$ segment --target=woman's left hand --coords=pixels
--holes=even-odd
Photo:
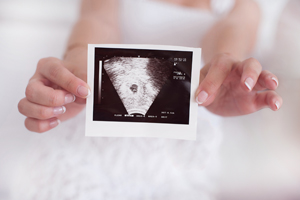
[[[262,66],[256,59],[250,58],[241,62],[235,59],[230,54],[219,54],[212,59],[212,61],[203,67],[200,74],[200,83],[196,93],[196,99],[199,105],[205,106],[209,110],[214,113],[223,116],[234,116],[250,114],[263,108],[268,107],[275,111],[281,108],[283,102],[282,98],[274,91],[278,86],[278,78],[273,74],[267,70],[262,71]]]

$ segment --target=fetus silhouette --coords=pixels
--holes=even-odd
[[[140,114],[145,115],[154,101],[163,86],[172,74],[173,67],[172,63],[168,61],[163,59],[151,58],[129,57],[114,57],[104,61],[103,66],[108,76],[121,100],[129,115],[130,114]]]

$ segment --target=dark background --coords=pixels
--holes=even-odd
[[[94,107],[93,120],[96,121],[144,122],[165,123],[180,124],[189,124],[190,89],[192,61],[192,52],[178,51],[153,50],[133,49],[100,48],[99,48],[95,48],[95,61],[94,94]],[[173,72],[164,85],[146,114],[146,117],[127,117],[123,117],[127,112],[123,104],[103,67],[102,66],[101,100],[98,99],[99,63],[101,59],[103,61],[113,57],[130,57],[153,58],[162,59],[170,61],[170,64],[174,65],[174,58],[186,58],[186,62],[179,62],[177,65],[173,67],[173,71],[180,71],[185,74],[185,80],[173,80]],[[173,112],[176,114],[161,114],[162,111]],[[156,118],[147,118],[148,115],[158,116]],[[115,117],[114,114],[122,114],[122,117]],[[161,118],[161,115],[167,116],[167,118]]]

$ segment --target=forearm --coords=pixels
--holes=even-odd
[[[205,63],[209,62],[215,55],[222,53],[227,53],[240,60],[246,59],[244,58],[251,53],[255,44],[258,26],[260,18],[260,14],[259,9],[253,1],[249,0],[237,0],[236,4],[232,12],[225,18],[221,20],[212,27],[207,33],[203,39],[202,43],[203,51],[203,55]]]
[[[66,60],[75,59],[79,62],[85,62],[86,58],[87,44],[92,43],[92,44],[115,43],[119,43],[120,38],[119,35],[119,31],[117,11],[118,7],[116,0],[82,0],[81,12],[80,17],[74,26],[67,44],[67,46],[64,58]]]
[[[119,43],[119,38],[118,31],[108,25],[99,22],[94,18],[82,18],[78,21],[74,27],[67,45],[67,48],[65,53],[64,60],[71,60],[80,65],[86,63],[86,58],[87,44],[92,44],[115,43]]]

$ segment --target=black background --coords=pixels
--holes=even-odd
[[[95,48],[95,61],[94,94],[93,121],[108,121],[131,122],[146,122],[161,123],[184,124],[189,124],[190,89],[192,64],[192,52],[182,51],[149,50],[139,49],[104,48]],[[177,65],[173,67],[173,71],[180,71],[185,74],[185,80],[173,80],[174,72],[166,82],[157,96],[155,100],[144,117],[124,117],[127,112],[103,67],[102,66],[101,89],[101,100],[98,99],[99,61],[104,61],[113,57],[130,57],[153,58],[168,60],[174,66],[174,58],[186,58],[186,62],[177,62]],[[161,114],[162,111],[173,112],[176,114]],[[122,114],[122,117],[115,117],[114,114]],[[156,118],[149,118],[148,115],[158,116]],[[162,115],[164,116],[168,116],[168,118],[161,118]]]

